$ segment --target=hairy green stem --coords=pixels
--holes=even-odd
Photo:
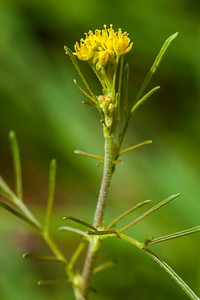
[[[115,143],[113,138],[111,137],[106,137],[105,140],[105,145],[104,164],[104,168],[102,180],[97,204],[94,219],[93,226],[97,228],[101,228],[103,224],[103,219],[105,210],[106,202],[108,195],[109,190],[112,176],[113,172],[113,162],[115,158]]]
[[[103,226],[103,221],[105,210],[110,185],[113,172],[114,171],[113,162],[115,158],[115,152],[116,148],[113,136],[112,138],[110,135],[109,137],[105,137],[104,167],[102,179],[95,213],[94,217],[93,226],[96,228],[101,229]],[[82,278],[81,295],[77,300],[87,300],[89,292],[91,278],[94,269],[95,263],[100,246],[100,236],[95,236],[91,238],[91,239],[83,268],[82,274]]]

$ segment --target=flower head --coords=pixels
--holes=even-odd
[[[117,56],[118,55],[122,55],[128,53],[132,48],[133,43],[130,43],[130,40],[127,33],[125,31],[123,34],[121,29],[118,29],[118,31],[116,35],[115,34],[114,43],[114,50]]]
[[[100,30],[95,30],[95,32],[90,31],[84,35],[86,35],[85,39],[81,38],[80,43],[76,42],[75,47],[74,45],[75,50],[75,54],[80,60],[89,61],[95,63],[99,62],[103,67],[111,60],[115,59],[116,56],[120,56],[125,54],[129,52],[132,48],[133,43],[131,43],[127,32],[123,33],[121,29],[115,32],[111,24],[109,29],[104,24],[104,29]]]

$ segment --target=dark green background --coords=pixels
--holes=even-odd
[[[140,109],[131,122],[124,146],[128,146],[149,138],[153,140],[153,144],[123,156],[124,164],[118,168],[114,178],[105,220],[107,222],[136,203],[151,198],[155,203],[172,194],[181,192],[181,196],[168,206],[139,224],[128,233],[141,240],[151,236],[162,235],[197,225],[200,218],[200,163],[199,159],[200,139],[200,11],[199,1],[189,0],[135,0],[111,1],[90,0],[64,1],[2,0],[0,6],[0,172],[13,188],[14,183],[11,157],[8,142],[8,133],[11,129],[16,132],[21,150],[25,198],[41,221],[44,215],[47,195],[48,169],[51,158],[57,158],[58,167],[55,212],[52,226],[57,234],[57,227],[66,224],[61,218],[65,215],[73,215],[91,222],[99,187],[102,169],[95,166],[95,161],[74,155],[72,150],[77,149],[103,155],[103,140],[97,111],[81,104],[81,100],[86,100],[72,83],[74,78],[79,79],[63,49],[65,44],[71,47],[89,30],[101,29],[103,25],[113,23],[115,30],[119,27],[128,31],[134,44],[133,51],[126,56],[126,60],[130,65],[130,101],[133,101],[141,83],[165,39],[174,32],[179,31],[179,36],[169,49],[161,65],[150,86],[161,85],[161,89]],[[0,211],[0,300],[73,299],[71,289],[67,287],[37,287],[36,283],[39,279],[60,277],[64,276],[62,269],[54,265],[30,262],[21,258],[22,252],[44,253],[48,252],[40,238],[25,225],[5,212]],[[112,240],[105,242],[103,250],[99,258],[99,263],[114,257],[118,259],[118,266],[96,275],[92,284],[97,291],[91,298],[96,300],[127,299],[188,299],[183,293],[159,267],[142,253],[124,242]],[[196,292],[200,295],[200,261],[199,256],[200,238],[198,234],[151,247],[175,269]],[[77,236],[66,233],[58,233],[58,241],[68,257],[78,242]],[[83,64],[93,87],[100,93],[94,77]]]

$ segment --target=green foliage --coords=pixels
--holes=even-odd
[[[0,163],[1,175],[7,179],[1,182],[7,195],[14,196],[7,183],[12,186],[12,171],[9,161],[7,141],[7,132],[14,128],[18,136],[23,156],[22,160],[24,188],[23,194],[29,198],[28,206],[33,206],[40,219],[45,220],[44,193],[45,179],[42,175],[52,157],[56,157],[58,162],[57,187],[57,204],[55,214],[52,218],[52,229],[61,225],[63,215],[85,216],[87,223],[91,221],[91,213],[96,195],[96,185],[99,179],[93,162],[86,159],[80,159],[73,156],[73,151],[76,147],[102,155],[102,141],[99,137],[99,129],[94,127],[95,110],[84,109],[80,104],[86,98],[71,85],[72,66],[63,63],[65,56],[62,46],[66,43],[72,48],[74,43],[84,31],[101,27],[103,22],[115,24],[129,30],[130,36],[134,41],[134,55],[129,55],[131,88],[128,96],[135,98],[141,82],[165,37],[177,30],[181,33],[175,47],[171,47],[155,81],[162,87],[154,101],[144,106],[134,117],[134,131],[126,139],[124,149],[135,141],[153,138],[154,146],[135,151],[133,156],[124,156],[124,164],[115,177],[116,191],[112,190],[112,197],[107,213],[108,224],[119,214],[142,199],[160,199],[160,195],[169,195],[175,191],[181,191],[181,199],[159,214],[130,230],[130,234],[164,236],[168,232],[179,232],[180,228],[193,227],[199,218],[199,118],[199,53],[198,29],[199,17],[197,13],[199,4],[193,1],[133,1],[116,2],[114,10],[112,2],[77,1],[77,5],[69,2],[62,2],[59,6],[57,2],[20,1],[2,1],[0,13],[1,30],[0,55],[1,73],[0,88],[1,92],[0,107],[0,146],[1,156]],[[158,284],[152,281],[152,264],[148,261],[139,261],[139,254],[125,248],[116,243],[116,255],[122,262],[126,256],[129,265],[134,261],[134,269],[139,270],[137,279],[130,267],[126,282],[122,278],[122,265],[116,266],[114,272],[109,274],[115,278],[108,286],[105,273],[98,274],[94,282],[99,292],[93,299],[120,299],[125,297],[147,299],[183,299],[183,294],[178,292],[175,286],[156,269],[156,276],[164,280]],[[8,214],[0,212],[3,221],[0,231],[0,239],[8,241],[8,245],[3,242],[0,259],[4,277],[0,282],[0,292],[4,300],[35,298],[32,292],[34,277],[22,285],[26,290],[26,285],[31,289],[25,293],[19,286],[21,274],[27,271],[16,258],[12,258],[12,264],[8,261],[6,274],[6,258],[3,253],[14,252],[16,245],[9,245],[15,232],[10,225],[11,220]],[[199,238],[189,236],[178,242],[173,241],[158,249],[194,289],[199,293]],[[99,261],[107,261],[112,255],[113,246],[106,240],[105,251]],[[127,293],[127,297],[115,291],[117,286]],[[45,290],[40,290],[38,298],[45,297]],[[28,242],[21,251],[30,251]],[[57,290],[56,299],[64,299]],[[105,289],[107,295],[101,296],[100,291]],[[195,261],[187,259],[190,252]],[[65,243],[60,235],[60,242],[64,248]],[[42,272],[47,269],[46,265],[41,265]],[[40,275],[35,270],[36,282]],[[36,252],[40,251],[40,246],[36,244]],[[67,251],[75,245],[71,242]],[[134,295],[131,286],[135,282]],[[18,188],[17,197],[21,199]],[[147,288],[143,289],[145,279]],[[123,218],[120,222],[125,226]],[[180,252],[180,244],[184,250]],[[12,274],[16,274],[15,281]]]

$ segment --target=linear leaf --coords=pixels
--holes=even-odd
[[[165,262],[162,260],[156,255],[151,251],[148,249],[144,249],[142,250],[146,253],[157,262],[159,266],[167,272],[170,276],[181,288],[188,296],[190,299],[195,300],[199,300],[199,298],[191,289],[177,273]]]
[[[74,153],[80,155],[95,159],[102,160],[104,160],[104,158],[100,156],[92,154],[79,150],[74,150]]]
[[[42,280],[38,281],[38,285],[40,286],[51,285],[66,284],[70,284],[71,283],[70,280],[66,279],[51,279],[49,280]]]
[[[156,71],[167,49],[173,40],[177,37],[178,33],[177,31],[176,33],[172,34],[164,43],[155,60],[153,64],[143,82],[136,97],[136,101],[135,99],[136,104],[134,105],[133,106],[131,111],[127,116],[126,118],[124,127],[121,133],[120,140],[121,143],[123,139],[125,134],[130,120],[133,112],[142,104],[148,99],[151,94],[155,92],[154,89],[150,91],[144,96],[143,95],[152,77]]]
[[[148,249],[144,248],[144,244],[133,238],[124,234],[120,234],[122,233],[119,234],[115,236],[119,238],[120,238],[130,243],[138,248],[143,251],[156,261],[160,267],[164,269],[170,276],[182,289],[188,296],[191,300],[200,300],[200,299],[191,289],[176,272],[165,262],[158,257],[158,256]]]
[[[166,241],[182,237],[195,233],[200,231],[200,226],[198,226],[188,229],[177,232],[167,235],[159,237],[154,239],[148,240],[145,244],[145,246],[147,246],[158,243],[165,241]]]
[[[119,233],[115,230],[101,230],[97,231],[88,231],[88,234],[91,235],[110,235],[117,234]]]
[[[80,256],[85,247],[86,244],[84,239],[83,238],[73,253],[71,259],[69,260],[67,268],[70,273],[72,271],[73,273],[74,267],[74,266],[76,262]]]
[[[39,229],[37,224],[24,215],[14,209],[5,203],[4,202],[0,202],[0,207],[6,210],[20,219],[32,226],[38,230]]]
[[[157,69],[166,51],[173,40],[177,37],[178,33],[179,32],[177,32],[173,34],[166,40],[161,48],[161,49],[156,57],[156,58],[147,75],[144,80],[138,93],[136,97],[136,101],[138,101],[141,97],[145,91],[150,81]]]
[[[148,210],[140,216],[133,221],[131,222],[127,225],[119,229],[117,229],[117,232],[120,233],[128,229],[134,225],[148,216],[154,212],[159,209],[163,206],[167,204],[174,199],[180,195],[180,193],[173,195],[165,199],[159,203]]]
[[[14,131],[10,131],[9,135],[10,145],[12,156],[14,168],[15,178],[15,184],[17,196],[22,200],[23,196],[22,185],[21,168],[20,157],[19,149],[17,139],[15,134]]]
[[[4,196],[8,198],[8,199],[12,201],[13,199],[14,194],[4,179],[0,176],[0,193]]]
[[[72,216],[66,216],[68,217],[63,217],[64,220],[70,220],[85,226],[92,229],[96,231],[97,229],[95,227],[88,223],[84,221],[79,219]]]
[[[56,171],[56,160],[53,159],[51,162],[50,166],[49,175],[49,188],[48,197],[47,208],[45,220],[45,228],[48,232],[50,223],[52,212],[54,199],[55,189]]]
[[[128,113],[128,91],[129,75],[129,66],[126,62],[124,69],[124,88],[123,86],[124,90],[124,104],[123,102],[124,106],[124,110],[125,118],[126,120]]]
[[[33,215],[22,200],[17,197],[10,188],[3,178],[0,175],[0,193],[15,204],[19,209],[19,210],[23,212],[24,216],[33,223],[38,230],[41,230],[41,226],[40,224]]]
[[[73,80],[78,89],[88,98],[94,102],[94,101],[93,97],[89,94],[86,92],[88,91],[86,91],[79,85],[75,79]],[[96,107],[97,106],[93,105],[94,106]]]
[[[114,266],[117,264],[117,260],[115,259],[111,259],[113,260],[110,260],[101,264],[94,269],[93,273],[95,274],[105,270]]]
[[[60,229],[58,230],[64,231],[68,231],[79,234],[80,235],[88,238],[88,234],[85,232],[76,228],[71,227],[67,226],[63,226],[58,228]]]
[[[148,92],[140,99],[134,104],[131,110],[131,114],[133,114],[145,101],[149,99],[151,95],[153,95],[159,88],[160,90],[160,86],[158,86],[153,88]]]
[[[111,228],[118,222],[123,218],[125,217],[137,209],[150,202],[152,200],[146,200],[144,201],[139,203],[129,209],[120,215],[111,222],[107,228],[108,231]]]
[[[47,262],[63,262],[63,261],[59,259],[55,256],[51,256],[37,255],[29,253],[25,253],[21,256],[24,258],[29,259],[42,261]]]
[[[70,59],[75,67],[85,86],[89,92],[91,96],[93,101],[96,103],[97,103],[96,97],[91,88],[85,77],[82,72],[80,68],[76,58],[71,50],[66,46],[64,46],[64,48],[66,52],[66,54],[68,54]]]
[[[143,249],[144,244],[137,240],[132,237],[129,236],[122,233],[120,233],[117,235],[115,236],[126,241],[140,249]]]
[[[120,151],[119,155],[121,155],[127,152],[135,149],[144,145],[147,145],[152,143],[152,140],[146,140],[144,141],[139,143],[132,146],[126,148]]]
[[[121,94],[123,78],[123,72],[124,60],[124,56],[123,54],[118,62],[118,57],[116,60],[117,66],[119,63],[119,67],[116,67],[120,69],[118,71],[118,75],[117,92],[117,97],[116,95],[117,103],[118,103],[117,108],[118,118],[120,118],[120,108],[121,98]],[[115,71],[114,75],[115,73],[113,81],[113,86],[115,86],[116,76],[116,72]]]

